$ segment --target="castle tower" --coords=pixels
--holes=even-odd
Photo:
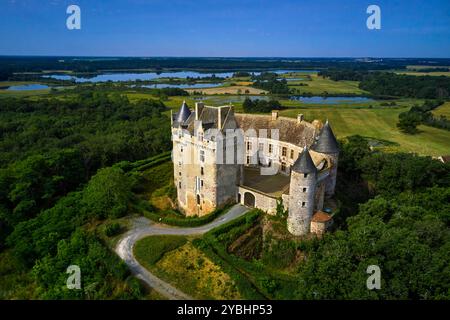
[[[331,161],[331,165],[330,178],[327,180],[325,188],[325,196],[329,197],[333,195],[335,191],[336,180],[337,176],[338,159],[339,153],[339,148],[338,143],[329,123],[327,120],[321,131],[317,141],[311,148],[313,151],[327,155]]]
[[[309,233],[311,220],[314,210],[314,201],[316,191],[317,175],[317,170],[306,146],[292,167],[289,194],[289,213],[287,221],[287,225],[289,232],[295,235],[304,235]]]

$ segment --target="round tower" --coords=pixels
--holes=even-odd
[[[325,195],[328,197],[334,195],[337,175],[338,161],[339,151],[339,146],[335,136],[327,120],[320,133],[315,143],[315,144],[310,148],[316,152],[321,153],[326,155],[330,158],[331,162],[330,178],[327,181],[325,185]]]
[[[287,224],[289,232],[297,236],[309,233],[311,220],[313,215],[317,178],[317,170],[313,162],[308,149],[306,146],[292,167],[291,174],[289,194],[289,206]]]

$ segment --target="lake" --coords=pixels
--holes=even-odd
[[[6,89],[8,91],[24,91],[37,90],[41,90],[50,88],[49,86],[40,84],[27,84],[25,85],[19,85],[11,86]]]
[[[308,104],[343,104],[348,103],[352,104],[353,103],[373,102],[376,101],[372,99],[367,97],[331,97],[313,96],[309,97],[299,96],[291,96],[290,95],[289,100],[298,101]]]
[[[234,72],[205,73],[194,71],[178,71],[174,72],[164,72],[156,73],[158,72],[136,73],[106,73],[97,75],[93,77],[87,78],[65,75],[45,75],[44,78],[51,78],[59,80],[73,80],[78,83],[92,82],[94,83],[111,81],[114,82],[137,81],[137,80],[148,81],[163,78],[194,78],[211,77],[214,75],[221,78],[231,78]],[[292,72],[305,73],[318,72],[315,70],[273,70],[272,72],[279,74],[291,73]],[[262,72],[252,72],[256,75],[258,75]]]

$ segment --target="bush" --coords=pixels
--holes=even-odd
[[[105,235],[109,237],[112,237],[121,233],[122,232],[122,228],[120,224],[118,223],[113,223],[108,225],[107,225],[105,229]]]

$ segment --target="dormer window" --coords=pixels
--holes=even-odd
[[[199,132],[198,134],[198,138],[199,142],[203,142],[204,135],[203,132]]]

